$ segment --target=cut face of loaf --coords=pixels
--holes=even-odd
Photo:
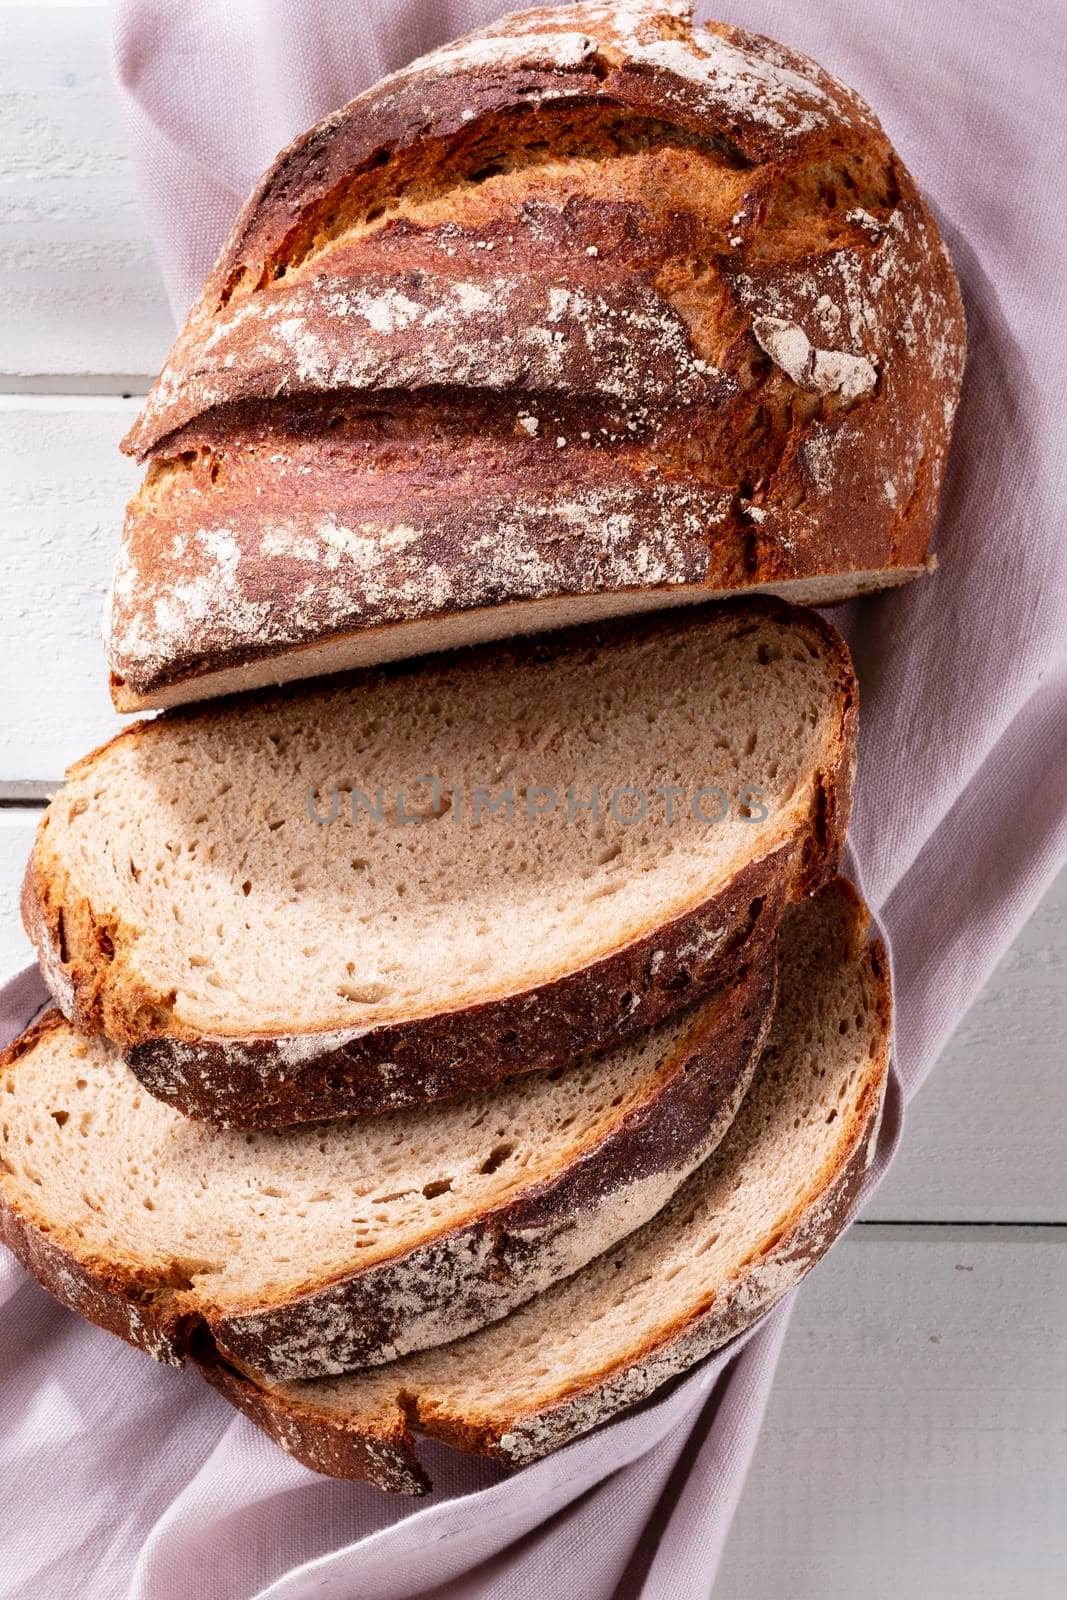
[[[358,677],[346,684],[243,701],[138,725],[78,765],[42,821],[26,881],[23,910],[55,999],[79,1027],[119,1041],[145,1087],[188,1113],[221,1123],[266,1127],[356,1110],[378,1111],[482,1087],[514,1072],[558,1066],[672,1014],[732,976],[775,932],[784,903],[832,871],[848,816],[856,689],[843,641],[816,614],[755,602],[481,651]]]
[[[805,1274],[843,1228],[874,1147],[888,1068],[890,1001],[887,963],[880,945],[866,940],[867,915],[850,887],[837,882],[787,914],[782,937],[779,1002],[766,1049],[740,1113],[722,1143],[655,1219],[568,1280],[480,1334],[373,1371],[306,1384],[254,1384],[205,1353],[202,1366],[209,1380],[296,1457],[319,1472],[370,1480],[393,1491],[416,1493],[428,1485],[414,1452],[411,1429],[514,1466],[535,1460],[641,1400],[747,1327]]]
[[[871,112],[853,92],[799,53],[722,23],[694,29],[686,0],[628,0],[516,13],[388,78],[283,150],[246,206],[126,445],[150,466],[128,515],[106,626],[114,698],[122,709],[159,706],[503,636],[761,588],[817,605],[900,582],[924,569],[964,361],[964,321],[954,273],[928,209]]]
[[[178,1362],[204,1329],[233,1362],[277,1379],[313,1377],[386,1361],[478,1329],[581,1266],[653,1216],[719,1140],[737,1110],[762,1045],[773,1006],[775,961],[768,951],[753,972],[682,1016],[570,1069],[526,1076],[487,1093],[435,1107],[256,1135],[219,1130],[192,1122],[145,1094],[110,1045],[80,1037],[54,1012],[0,1060],[0,1237],[72,1308],[166,1361]]]

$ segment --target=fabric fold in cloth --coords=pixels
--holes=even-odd
[[[1067,231],[1062,209],[1049,205],[1067,156],[1067,134],[1048,114],[1059,103],[1067,50],[1054,0],[997,11],[954,0],[932,11],[866,0],[738,0],[728,19],[796,45],[866,95],[933,204],[951,246],[966,298],[971,350],[931,577],[838,613],[855,653],[862,693],[860,772],[852,830],[853,866],[892,946],[897,994],[896,1077],[865,1199],[885,1172],[899,1136],[902,1108],[1067,854],[1067,549],[1059,408],[1067,335],[1055,301]],[[163,1370],[55,1306],[4,1253],[0,1262],[0,1460],[13,1535],[0,1592],[13,1600],[76,1592],[86,1600],[177,1600],[197,1591],[215,1599],[512,1600],[578,1592],[584,1600],[706,1600],[755,1445],[791,1309],[784,1301],[753,1332],[636,1412],[517,1475],[426,1445],[435,1491],[425,1502],[390,1501],[367,1486],[322,1481],[287,1458],[189,1375]],[[499,13],[492,0],[242,1],[122,0],[114,14],[116,68],[148,218],[177,317],[187,308],[248,191],[283,142],[391,69]],[[5,1038],[26,1022],[44,995],[32,976],[7,986],[0,1007]]]

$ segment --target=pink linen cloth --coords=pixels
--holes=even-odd
[[[868,98],[937,209],[967,297],[971,352],[937,543],[941,566],[934,577],[842,611],[862,684],[861,766],[852,835],[853,864],[893,946],[897,1000],[896,1073],[868,1196],[886,1169],[900,1133],[901,1113],[1000,955],[1067,855],[1067,596],[1063,408],[1067,329],[1058,303],[1067,238],[1064,208],[1053,204],[1067,160],[1062,104],[1067,52],[1058,0],[940,0],[736,0],[727,18],[803,48]],[[292,1462],[194,1378],[164,1370],[60,1309],[0,1251],[0,1445],[4,1599],[161,1600],[414,1600],[706,1600],[744,1481],[791,1311],[786,1300],[750,1334],[639,1411],[514,1476],[430,1444],[423,1449],[437,1488],[424,1502],[392,1501],[365,1485],[329,1483]],[[177,316],[193,297],[245,194],[283,141],[390,69],[498,13],[501,0],[230,0],[122,0],[115,12],[116,64],[147,209]],[[24,974],[0,995],[2,1032],[9,1037],[41,1002],[39,980]]]

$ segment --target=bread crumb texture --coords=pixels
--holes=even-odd
[[[724,979],[757,929],[775,926],[783,901],[832,871],[848,811],[856,689],[843,641],[814,614],[766,601],[703,609],[373,671],[328,686],[263,695],[140,723],[77,765],[40,824],[23,901],[56,1001],[80,1026],[135,1048],[129,1059],[154,1092],[180,1105],[224,1122],[260,1101],[266,1123],[440,1097],[516,1070],[551,1066],[675,1012]]]

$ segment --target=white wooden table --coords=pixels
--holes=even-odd
[[[1067,876],[1053,890],[999,967],[914,1106],[898,1164],[863,1219],[805,1287],[715,1595],[719,1600],[1061,1600],[1067,1592],[1067,1190],[1062,1142],[1067,1109]],[[73,6],[0,3],[0,536],[5,560],[0,645],[6,683],[0,742],[0,979],[30,959],[17,917],[17,889],[41,799],[69,762],[113,730],[97,627],[124,501],[138,475],[115,446],[171,339],[170,318],[143,224],[109,78],[106,7],[98,0]]]

